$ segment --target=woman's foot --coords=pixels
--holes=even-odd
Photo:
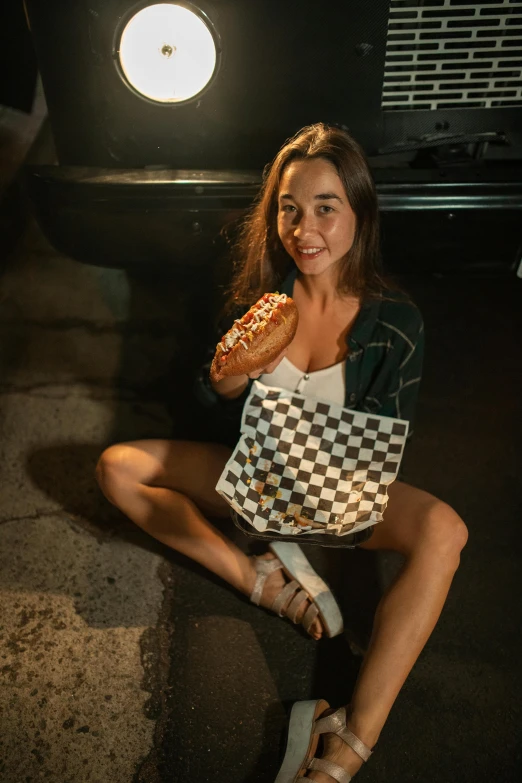
[[[260,605],[266,608],[271,609],[273,602],[284,586],[291,580],[287,578],[282,569],[278,569],[268,575],[264,584],[261,596]],[[250,557],[251,570],[245,592],[250,597],[257,577],[257,573],[255,565],[256,557]],[[319,617],[317,617],[312,624],[309,631],[310,635],[316,640],[320,639],[323,633],[323,627]],[[296,622],[300,623],[311,602],[306,599],[299,608],[296,617]],[[266,554],[259,556],[259,559],[266,560],[273,560],[276,556],[271,552],[267,552]],[[284,616],[286,611],[292,599],[290,597],[282,610]]]
[[[364,762],[357,753],[335,734],[329,733],[322,736],[322,753],[321,750],[321,743],[315,755],[319,758],[332,762],[338,765],[352,776],[356,774]],[[309,769],[306,778],[317,782],[318,783],[332,783],[332,778],[327,774]],[[349,722],[347,722],[348,729],[350,727]]]
[[[315,755],[319,758],[334,763],[338,765],[353,777],[360,769],[364,762],[362,758],[345,742],[340,737],[333,733],[326,733],[321,735],[321,739]],[[328,775],[320,771],[309,770],[306,777],[318,783],[332,783],[332,778]],[[357,737],[366,743],[367,737],[361,737],[361,732],[347,717],[346,722],[346,727]],[[326,717],[334,712],[334,709],[328,709],[320,717]],[[370,747],[376,743],[371,742]]]

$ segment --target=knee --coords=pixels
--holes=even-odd
[[[132,479],[133,472],[132,467],[132,450],[126,444],[116,444],[107,448],[101,455],[98,461],[95,472],[96,480],[102,491],[109,501],[115,502],[115,494],[120,486]]]
[[[436,501],[424,514],[421,527],[421,537],[422,545],[427,548],[439,559],[443,559],[446,564],[458,567],[460,560],[460,555],[468,540],[468,528],[462,519],[452,507],[442,501]]]

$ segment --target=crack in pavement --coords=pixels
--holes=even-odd
[[[164,742],[165,732],[171,721],[171,717],[174,707],[171,703],[171,693],[172,687],[169,682],[170,666],[170,649],[174,628],[172,620],[172,608],[174,601],[174,570],[172,564],[162,560],[158,568],[157,575],[163,586],[163,598],[159,608],[156,626],[145,631],[140,640],[141,661],[144,675],[141,685],[142,689],[149,692],[151,696],[143,709],[146,717],[155,721],[153,737],[153,745],[149,753],[140,764],[133,778],[133,783],[162,783],[162,772],[166,765]]]
[[[0,518],[0,524],[6,524],[12,522],[20,522],[40,520],[55,515],[60,512],[61,508],[60,504],[55,505],[57,506],[47,509],[39,509],[33,514],[25,514],[20,516],[16,516],[4,518]]]

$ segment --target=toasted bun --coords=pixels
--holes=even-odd
[[[248,323],[239,325],[245,332],[244,342],[248,345],[248,349],[239,341],[226,353],[222,349],[223,341],[232,334],[234,326],[225,336],[217,348],[211,368],[210,375],[212,381],[216,382],[228,376],[237,376],[257,371],[263,369],[277,358],[293,339],[296,332],[299,318],[297,307],[291,297],[286,297],[286,301],[278,303],[272,311],[271,316],[257,331],[248,333]],[[252,316],[262,305],[267,297],[278,296],[271,294],[266,294],[239,320],[242,322]]]

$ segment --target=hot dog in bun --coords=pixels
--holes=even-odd
[[[250,373],[262,369],[275,360],[293,339],[298,326],[298,310],[293,299],[285,294],[267,293],[252,306],[241,318],[236,320],[231,328],[217,345],[210,372],[211,381],[216,382],[227,376],[237,376]]]

